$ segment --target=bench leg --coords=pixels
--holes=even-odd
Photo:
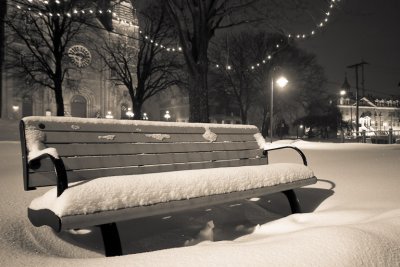
[[[116,224],[117,223],[108,223],[110,224],[105,224],[98,226],[100,227],[104,245],[106,258],[107,257],[114,256],[118,256],[122,255],[122,249],[118,231]]]
[[[287,198],[289,202],[291,209],[292,213],[301,213],[301,210],[299,202],[295,193],[294,190],[287,190],[282,192]]]

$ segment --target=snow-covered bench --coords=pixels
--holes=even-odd
[[[188,123],[181,123],[96,119],[87,119],[64,117],[26,117],[21,122],[21,140],[23,163],[24,189],[29,190],[45,186],[56,186],[48,192],[32,201],[28,209],[28,217],[34,226],[48,225],[57,231],[94,226],[100,226],[107,256],[123,254],[115,222],[136,218],[161,214],[214,205],[282,191],[288,198],[292,212],[301,212],[293,189],[315,183],[316,179],[312,171],[307,165],[305,156],[299,149],[291,147],[301,155],[304,164],[290,163],[268,164],[268,152],[263,149],[265,142],[256,126]],[[277,147],[270,150],[283,148]]]

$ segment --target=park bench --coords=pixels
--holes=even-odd
[[[268,150],[264,149],[265,141],[255,126],[247,125],[234,125],[97,119],[88,119],[65,117],[44,117],[34,116],[21,119],[20,127],[23,167],[24,190],[32,190],[38,187],[53,186],[49,191],[33,200],[28,208],[28,217],[34,226],[48,225],[56,231],[96,226],[100,227],[104,243],[106,256],[123,255],[116,222],[143,217],[163,214],[236,201],[278,192],[283,192],[288,199],[293,213],[300,212],[300,207],[293,189],[316,183],[316,178],[307,164],[305,156],[297,147],[274,147],[269,150],[291,148],[298,152],[302,159],[302,163],[280,163],[268,164]]]

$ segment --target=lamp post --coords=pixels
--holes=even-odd
[[[270,141],[272,144],[273,132],[273,96],[274,86],[274,82],[276,82],[277,85],[282,88],[286,86],[288,82],[288,80],[283,76],[279,77],[276,81],[274,79],[274,74],[272,71],[271,80],[271,87],[270,112]]]

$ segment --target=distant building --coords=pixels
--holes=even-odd
[[[400,99],[386,99],[369,96],[364,96],[359,101],[359,130],[374,131],[387,131],[391,128],[394,130],[400,130]],[[353,126],[355,130],[356,122],[356,104],[355,97],[351,94],[347,94],[345,95],[341,95],[338,101],[338,107],[342,115],[342,120]]]

